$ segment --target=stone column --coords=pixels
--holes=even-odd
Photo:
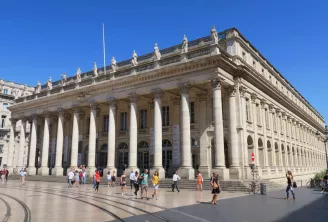
[[[215,157],[214,168],[220,177],[220,179],[224,179],[225,180],[229,179],[229,172],[225,165],[224,144],[223,118],[222,109],[222,100],[221,85],[223,81],[223,79],[219,77],[217,77],[211,80],[210,79],[213,90],[213,103],[214,125],[214,137]]]
[[[50,136],[49,135],[50,117],[49,113],[46,112],[45,115],[44,130],[43,137],[42,154],[41,168],[40,169],[41,175],[49,175],[48,161],[49,155],[49,140]]]
[[[179,85],[179,86],[181,94],[181,115],[180,113],[181,122],[182,150],[181,148],[182,152],[181,158],[182,156],[181,164],[180,173],[183,178],[191,179],[194,178],[194,169],[192,168],[191,153],[191,141],[190,126],[190,122],[189,91],[190,85],[187,83],[183,83]]]
[[[110,172],[112,176],[114,171],[115,171],[115,175],[116,177],[117,170],[115,167],[115,153],[116,147],[115,143],[116,139],[116,122],[115,118],[116,114],[116,99],[112,97],[110,97],[108,98],[109,108],[109,119],[108,138],[108,144],[107,163],[107,167],[105,171],[104,170],[105,173]]]
[[[58,112],[58,120],[57,129],[56,148],[55,168],[53,170],[53,175],[59,176],[63,176],[62,158],[63,152],[64,132],[63,134],[64,128],[63,129],[64,121],[64,111],[63,109],[59,109]]]
[[[158,89],[155,89],[153,93],[154,93],[154,163],[153,167],[152,172],[156,171],[160,172],[159,173],[160,178],[165,178],[165,173],[162,162],[162,123],[161,102],[161,98],[163,94],[162,90]]]
[[[92,175],[96,168],[95,165],[96,147],[96,120],[97,110],[98,108],[96,103],[94,102],[93,101],[90,105],[91,109],[90,114],[90,122],[89,137],[89,141],[88,160],[88,164],[87,171],[88,175]]]
[[[261,100],[261,104],[260,102],[261,107],[261,111],[262,125],[264,137],[264,144],[263,144],[265,148],[264,149],[264,165],[268,172],[268,175],[272,174],[271,173],[271,167],[273,166],[269,166],[268,150],[267,143],[267,125],[265,115],[265,110],[266,102],[265,100]],[[274,144],[271,144],[271,157],[274,155],[275,155],[274,150]],[[271,163],[273,163],[273,160],[271,159]]]
[[[74,107],[73,108],[74,112],[73,119],[73,123],[72,138],[71,155],[71,167],[77,167],[78,155],[79,134],[79,125],[78,120],[79,122],[80,108],[76,106]]]
[[[36,175],[35,159],[36,155],[36,151],[37,135],[38,117],[37,115],[33,115],[32,119],[31,132],[30,132],[31,134],[30,139],[31,137],[30,144],[29,158],[28,175]]]
[[[12,174],[14,170],[13,163],[13,154],[15,147],[15,136],[16,124],[17,120],[12,118],[11,119],[10,135],[9,144],[8,154],[7,165],[7,169],[9,172],[9,174]]]
[[[239,155],[238,143],[237,126],[236,105],[236,95],[238,88],[237,84],[233,86],[229,88],[229,121],[230,125],[229,129],[230,137],[230,146],[231,144],[230,151],[230,158],[231,162],[230,167],[230,177],[233,177],[232,176],[237,179],[241,178],[240,164]]]
[[[255,165],[258,170],[259,176],[263,175],[262,174],[261,168],[259,160],[259,155],[258,138],[258,130],[257,115],[257,111],[256,104],[257,96],[254,92],[251,96],[252,104],[252,111],[254,135],[254,139],[253,143],[254,147],[254,151],[253,151],[255,155]]]
[[[210,178],[210,170],[208,158],[208,151],[209,141],[207,133],[207,129],[209,125],[209,121],[208,117],[209,117],[207,109],[208,103],[207,104],[208,98],[209,96],[207,92],[203,92],[198,94],[197,93],[198,100],[200,117],[199,119],[199,123],[200,139],[199,144],[200,154],[199,152],[200,157],[199,170],[202,174],[204,178]]]
[[[19,173],[21,169],[25,167],[24,164],[23,159],[24,161],[24,151],[26,139],[25,138],[26,118],[22,118],[21,121],[20,135],[20,139],[18,153],[18,159],[16,169],[16,173]]]
[[[129,155],[129,172],[134,171],[132,172],[139,171],[139,170],[137,166],[137,95],[134,93],[129,95],[130,101],[130,136]]]

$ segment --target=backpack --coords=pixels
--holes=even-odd
[[[142,173],[138,178],[138,182],[140,185],[143,180],[144,178],[144,173]]]

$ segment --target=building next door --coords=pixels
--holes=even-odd
[[[123,142],[119,144],[118,149],[118,165],[117,170],[118,168],[117,176],[121,176],[123,172],[124,168],[124,166],[128,166],[128,156],[129,154],[128,149],[128,145],[125,143]]]
[[[168,140],[166,139],[162,141],[162,161],[163,167],[165,171],[165,177],[167,178],[173,176],[172,158],[172,143]]]
[[[138,145],[138,150],[137,165],[140,171],[140,172],[144,172],[144,169],[149,169],[149,147],[147,142],[145,141],[141,141]]]

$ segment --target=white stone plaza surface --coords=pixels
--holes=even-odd
[[[79,68],[74,76],[68,77],[64,73],[61,80],[53,82],[50,77],[46,85],[35,86],[35,94],[14,100],[15,104],[9,107],[12,114],[12,125],[19,120],[23,123],[19,133],[20,142],[17,147],[11,139],[7,163],[11,172],[18,172],[24,165],[23,159],[25,143],[28,135],[29,140],[27,168],[30,175],[63,175],[67,168],[86,164],[89,177],[97,167],[121,175],[125,166],[128,172],[145,169],[158,170],[161,177],[170,176],[178,169],[182,178],[194,178],[198,169],[208,179],[212,171],[216,171],[222,180],[235,179],[248,179],[252,177],[250,173],[251,153],[255,153],[255,164],[261,178],[279,178],[285,175],[286,170],[292,170],[295,175],[309,175],[325,168],[325,159],[323,137],[325,120],[306,100],[255,48],[237,29],[229,29],[219,33],[212,27],[209,36],[190,41],[184,36],[182,43],[162,50],[155,43],[154,52],[140,56],[134,51],[131,59],[119,63],[113,58],[107,69],[94,67],[92,71],[82,73]],[[26,134],[24,126],[31,126],[31,134]]]

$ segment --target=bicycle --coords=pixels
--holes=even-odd
[[[308,188],[312,188],[316,189],[316,188],[320,189],[319,188],[321,189],[322,187],[321,180],[315,180],[311,178],[307,183],[306,186]]]
[[[257,181],[254,180],[253,179],[249,185],[249,194],[253,193],[254,194],[259,193],[260,191],[260,187]]]

